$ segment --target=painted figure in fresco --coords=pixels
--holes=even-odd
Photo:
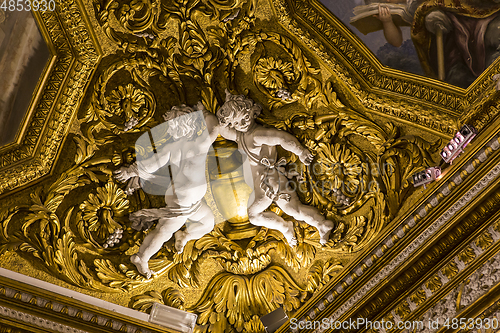
[[[384,1],[380,1],[378,6],[379,14],[375,16],[382,22],[384,35],[388,43],[396,47],[400,47],[403,42],[403,35],[401,29],[394,21],[391,13],[388,7],[383,5]],[[384,3],[406,4],[408,2],[405,0],[388,0]]]
[[[438,29],[442,29],[444,36],[443,48],[444,52],[444,77],[446,82],[462,87],[468,87],[494,60],[500,56],[500,0],[466,0],[462,1],[448,0],[406,0],[407,12],[412,19],[412,40],[416,49],[423,68],[427,75],[437,77],[438,63],[436,33]],[[394,46],[400,46],[402,41],[401,29],[394,24],[388,9],[381,3],[378,18],[383,22],[384,34],[388,42]],[[390,2],[397,2],[397,0],[390,0]]]
[[[431,75],[436,73],[436,66],[435,35],[433,29],[436,25],[444,26],[445,30],[444,44],[445,56],[444,60],[446,77],[445,81],[461,87],[468,87],[500,54],[500,1],[488,0],[443,1],[427,0],[422,3],[415,12],[414,23],[412,30],[412,38],[424,70]]]
[[[133,213],[129,216],[134,228],[140,230],[149,228],[154,221],[158,221],[155,229],[146,236],[137,253],[130,257],[131,262],[136,265],[139,272],[150,279],[152,273],[148,265],[149,259],[160,250],[163,245],[175,232],[175,249],[181,253],[188,240],[197,239],[214,229],[214,216],[211,210],[203,200],[207,187],[205,175],[205,167],[207,154],[212,144],[220,133],[226,130],[218,124],[216,116],[205,110],[200,102],[195,110],[184,105],[174,107],[164,115],[165,123],[168,133],[173,137],[174,141],[160,148],[157,153],[145,160],[139,160],[130,166],[121,168],[115,172],[116,179],[123,182],[135,177],[145,181],[169,183],[165,195],[166,207],[154,209],[143,209]],[[170,177],[164,178],[153,174],[168,163]],[[185,232],[179,229],[188,221]]]
[[[285,220],[273,212],[265,210],[274,202],[287,214],[312,226],[316,227],[319,231],[321,244],[325,244],[333,227],[333,223],[325,219],[316,208],[302,204],[294,190],[288,187],[289,181],[281,167],[286,161],[277,159],[276,145],[297,155],[305,165],[309,165],[313,160],[313,156],[308,149],[304,148],[292,134],[273,128],[266,128],[256,123],[255,119],[261,112],[261,106],[242,95],[233,95],[226,90],[226,100],[224,104],[217,112],[217,117],[221,125],[229,131],[222,134],[228,140],[237,141],[239,150],[248,158],[243,166],[245,181],[254,190],[250,196],[248,204],[248,212],[249,220],[252,224],[278,230],[282,233],[292,247],[297,243],[292,222]]]
[[[351,25],[355,26],[359,31],[365,35],[376,31],[383,30],[384,36],[388,43],[396,47],[400,47],[403,43],[403,34],[400,26],[405,26],[410,27],[412,24],[414,13],[419,4],[423,0],[362,0],[362,5],[356,6],[353,10],[353,15],[350,20]]]

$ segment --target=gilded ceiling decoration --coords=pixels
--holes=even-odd
[[[98,53],[86,23],[82,20],[81,10],[76,2],[65,2],[60,4],[62,13],[46,11],[34,13],[35,19],[52,55],[44,75],[45,83],[41,85],[35,95],[37,101],[27,117],[26,125],[18,135],[14,143],[5,145],[1,147],[0,165],[1,169],[0,182],[0,194],[48,175],[59,154],[59,150],[70,125],[70,120],[74,115],[83,95],[84,88],[99,59]]]
[[[318,1],[217,0],[60,0],[55,11],[35,12],[34,17],[51,55],[16,141],[0,147],[0,266],[141,311],[149,311],[155,302],[198,314],[196,332],[264,332],[260,317],[282,306],[289,316],[308,321],[320,318],[343,320],[355,316],[390,321],[428,318],[449,308],[447,301],[458,305],[449,318],[462,312],[493,317],[497,309],[479,303],[497,285],[499,228],[497,216],[498,137],[497,132],[498,95],[493,77],[500,67],[498,60],[480,70],[467,88],[448,83],[456,79],[437,80],[432,61],[423,62],[425,41],[433,36],[418,34],[425,25],[425,11],[434,8],[462,13],[451,2],[440,5],[429,0],[415,12],[416,27],[412,35],[426,77],[383,66],[370,50],[350,29],[344,17],[351,7],[339,7],[345,14],[335,16]],[[149,191],[140,179],[141,162],[161,155],[179,139],[162,124],[177,110],[203,113],[207,125],[190,134],[190,140],[202,140],[205,131],[216,134],[204,170],[208,183],[204,199],[189,208],[196,212],[204,205],[212,210],[216,223],[212,230],[179,246],[178,236],[189,234],[189,226],[177,231],[142,268],[134,257],[166,223],[144,215],[165,213],[166,191]],[[236,126],[236,114],[228,116],[224,125],[220,113],[233,101],[239,101],[256,116],[254,128],[265,131],[264,144],[247,147],[245,141],[251,134],[225,135]],[[475,144],[452,166],[440,162],[439,150],[466,121],[480,131]],[[412,186],[412,174],[440,164],[445,171],[442,178],[425,190]],[[246,206],[252,192],[247,179],[254,177],[256,196],[269,204],[256,213]],[[273,187],[270,170],[276,170],[293,190]],[[263,169],[246,170],[238,148]],[[279,145],[276,160],[258,155],[272,145]],[[495,15],[497,5],[492,4],[479,18]],[[462,9],[468,13],[480,11],[469,3]],[[255,215],[269,217],[269,223],[258,223]],[[277,221],[291,228],[280,230]],[[241,127],[234,132],[245,133],[248,128]],[[479,279],[491,273],[491,281]],[[196,213],[181,213],[187,219]],[[301,209],[290,210],[289,202]]]

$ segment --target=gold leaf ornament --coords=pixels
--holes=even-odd
[[[254,317],[259,317],[272,311],[281,306],[288,312],[298,308],[308,293],[296,284],[285,270],[277,266],[272,266],[263,271],[253,275],[240,276],[225,272],[214,277],[208,285],[199,301],[187,310],[198,312],[198,332],[225,332],[233,330],[248,332],[255,332],[248,329],[260,329],[260,325],[255,322]]]
[[[112,112],[118,116],[125,114],[125,120],[128,121],[133,118],[140,118],[139,114],[140,110],[145,104],[145,96],[142,90],[137,88],[132,84],[130,83],[125,86],[119,86],[117,89],[113,90],[107,98],[109,103],[111,113]]]
[[[323,86],[320,80],[314,76],[319,74],[319,70],[313,67],[311,63],[303,53],[300,47],[287,37],[274,32],[260,32],[254,36],[255,42],[260,43],[271,42],[284,50],[291,58],[293,65],[272,57],[262,58],[255,62],[254,67],[254,82],[258,89],[268,97],[268,102],[271,109],[279,106],[297,101],[302,104],[305,108],[310,109],[317,106],[326,106],[329,104],[328,99],[323,90]],[[284,88],[287,81],[290,83],[297,83],[297,88],[293,93]],[[276,94],[281,90],[282,95]],[[263,48],[259,47],[255,50],[260,50]],[[290,71],[293,66],[293,73]]]
[[[96,141],[93,137],[93,132],[98,133],[104,128],[109,130],[116,134],[122,134],[126,132],[136,132],[152,118],[156,109],[156,99],[151,91],[147,80],[150,76],[163,74],[163,70],[168,71],[171,67],[167,64],[161,65],[158,61],[151,59],[148,55],[144,55],[136,59],[131,59],[123,58],[109,66],[99,77],[93,89],[91,99],[91,103],[83,120],[91,126],[86,130],[87,139],[91,141]],[[132,82],[125,85],[120,85],[112,87],[108,87],[108,85],[119,71],[128,71]],[[140,76],[145,73],[147,77],[146,80]],[[165,72],[165,77],[171,76]],[[172,75],[176,73],[173,70]]]
[[[90,288],[91,281],[85,265],[82,260],[79,265],[78,255],[76,251],[76,244],[73,235],[71,231],[66,231],[61,238],[58,239],[56,243],[56,250],[54,258],[54,262],[57,264],[61,274],[64,274],[70,281],[76,285]]]
[[[258,82],[262,85],[270,90],[276,90],[282,88],[286,88],[288,84],[292,83],[295,79],[295,75],[293,71],[293,66],[291,63],[285,62],[280,59],[275,59],[272,57],[267,58],[263,58],[259,59],[255,68],[256,71],[255,76]]]
[[[474,249],[473,251],[472,247],[468,246],[463,251],[458,254],[458,259],[467,265],[468,264],[475,259],[476,255]]]
[[[136,287],[143,285],[146,280],[143,276],[139,274],[134,270],[123,264],[120,264],[118,270],[115,266],[110,260],[106,259],[95,259],[94,262],[95,270],[99,279],[105,284],[112,288],[116,290],[125,291],[129,291]]]
[[[185,297],[184,296],[180,291],[172,287],[168,287],[162,294],[163,294],[163,298],[165,305],[171,306],[179,309],[184,310]]]
[[[310,292],[314,292],[330,281],[331,277],[342,269],[343,269],[343,265],[339,261],[334,258],[332,258],[326,262],[319,260],[315,261],[309,270],[308,274],[306,275],[307,281],[307,285],[306,290]]]
[[[339,189],[347,185],[346,192],[355,193],[360,183],[359,178],[362,172],[362,167],[360,158],[347,147],[337,143],[333,144],[319,143],[317,150],[317,163],[321,170],[313,170],[313,172],[319,174],[317,178],[319,180],[329,180],[334,188]]]
[[[153,290],[140,295],[136,296],[132,298],[132,308],[139,311],[146,312],[152,307],[154,303],[164,304],[163,303],[163,299],[161,295],[161,294],[154,290]]]
[[[152,27],[155,22],[158,18],[160,3],[156,0],[133,0],[126,4],[122,5],[119,11],[119,20],[124,28],[133,32],[138,33]]]
[[[460,270],[459,271],[458,265],[455,261],[451,261],[442,269],[442,273],[450,280],[456,275],[458,274]]]
[[[89,231],[95,232],[100,239],[104,240],[117,229],[123,228],[123,224],[119,222],[121,218],[125,216],[128,212],[129,206],[129,202],[124,192],[114,182],[109,182],[103,187],[97,188],[96,194],[90,193],[87,200],[80,205],[80,210],[83,212],[82,217],[87,226]]]
[[[221,19],[221,15],[220,12],[223,11],[231,11],[241,6],[245,1],[241,0],[202,0],[200,1],[204,4],[206,9],[208,13],[210,13],[218,19]],[[227,14],[228,16],[231,14]]]

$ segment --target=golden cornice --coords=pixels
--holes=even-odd
[[[496,120],[478,139],[476,145],[446,171],[439,183],[432,184],[424,197],[415,202],[413,208],[389,224],[384,232],[379,235],[368,248],[359,253],[358,257],[324,288],[311,299],[294,316],[306,320],[320,320],[329,316],[347,302],[354,308],[354,304],[364,304],[359,298],[355,303],[350,303],[350,299],[366,286],[370,280],[375,277],[377,273],[387,268],[388,264],[400,255],[402,250],[407,248],[425,232],[429,235],[428,229],[436,219],[451,209],[487,175],[500,161],[498,134],[497,130],[500,120]],[[480,201],[486,199],[495,186],[488,185],[488,189],[466,200],[467,204],[465,209],[461,209],[456,216],[452,213],[454,223],[448,223],[431,237],[435,240],[446,234],[447,230],[460,222],[461,217],[471,212]],[[412,254],[412,258],[417,258],[425,253],[433,242],[426,236],[426,245],[416,248]],[[391,274],[405,271],[404,265],[390,270]],[[339,294],[335,290],[340,283],[345,291]],[[404,224],[404,237],[398,237],[398,232]],[[390,238],[395,245],[389,248],[385,245]],[[415,225],[415,228],[407,228],[408,221]],[[373,263],[368,267],[365,262],[369,259]],[[490,149],[492,141],[497,148]],[[316,306],[323,303],[322,310]],[[330,297],[334,303],[325,300]],[[448,194],[443,196],[443,188]],[[347,280],[355,281],[347,284]],[[358,278],[362,271],[361,279]],[[383,286],[381,282],[379,289]],[[376,294],[374,290],[371,295]]]
[[[433,306],[453,289],[461,285],[471,273],[500,251],[500,226],[498,209],[500,205],[500,193],[497,189],[492,197],[487,197],[465,217],[460,220],[453,229],[443,233],[442,237],[432,242],[412,257],[418,258],[407,263],[396,271],[377,288],[359,302],[360,306],[336,319],[341,322],[350,318],[363,318],[373,321],[394,321],[393,313],[399,314],[398,320],[412,321],[420,320],[421,314]],[[464,318],[473,318],[491,304],[491,300],[497,300],[497,294],[492,290],[468,307],[466,311],[460,314]],[[447,275],[446,267],[459,261],[463,261],[463,266],[451,275]],[[320,311],[314,319],[319,321],[328,316],[327,308],[324,313]],[[408,299],[413,301],[417,310],[411,308]],[[363,285],[366,281],[357,281]],[[427,291],[422,289],[425,284]],[[470,259],[464,258],[471,255]],[[383,264],[378,269],[383,269]]]
[[[18,322],[13,323],[11,319],[6,319],[0,318],[0,325],[1,323],[0,332],[3,333],[40,333],[38,332],[45,333],[51,333],[46,330],[41,330],[31,327],[28,325],[24,323],[16,323]]]
[[[474,317],[483,319],[488,318],[497,318],[497,320],[500,316],[499,310],[500,308],[500,300],[496,299],[495,301],[490,300],[487,300],[486,304],[478,304],[480,306],[475,306],[476,304],[475,304],[471,307],[471,311],[475,314]],[[495,290],[497,295],[498,295],[498,290]],[[480,312],[481,310],[479,309],[484,309]]]
[[[24,283],[0,276],[0,305],[6,308],[15,310],[21,314],[25,313],[36,318],[42,318],[51,322],[64,325],[79,330],[98,333],[132,331],[135,333],[174,332],[166,328],[152,324],[130,316],[125,315],[117,311],[111,311],[75,298],[62,295],[46,289]],[[36,329],[45,332],[44,328],[31,322],[30,329]],[[20,316],[18,324],[21,329],[24,325],[29,325],[30,321],[23,321]],[[16,319],[16,315],[12,318]]]
[[[500,224],[498,210],[500,203],[500,194],[497,190],[490,199],[486,199],[484,203],[463,219],[458,226],[451,230],[434,242],[434,245],[421,254],[418,261],[408,264],[404,274],[400,273],[399,278],[386,282],[392,286],[376,293],[376,299],[365,303],[356,315],[365,318],[369,318],[373,321],[382,319],[387,320],[391,317],[391,311],[399,315],[400,319],[407,321],[419,320],[422,314],[451,291],[465,281],[467,276],[478,269],[486,261],[497,253],[500,248],[500,232]],[[407,299],[413,300],[418,310],[412,310]],[[455,271],[449,268],[461,263],[464,265]],[[496,233],[493,238],[492,233]],[[488,241],[484,241],[485,237]]]

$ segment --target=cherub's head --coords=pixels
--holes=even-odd
[[[182,137],[186,138],[190,138],[202,128],[204,121],[203,117],[201,112],[197,112],[190,107],[183,104],[179,106],[174,106],[171,110],[163,115],[164,120],[168,122],[168,126],[167,133],[171,135],[175,140],[177,140]]]
[[[226,98],[225,102],[217,112],[216,114],[220,124],[226,127],[232,128],[241,132],[246,132],[254,122],[256,117],[261,113],[262,107],[258,104],[242,95],[232,95],[226,88]]]

